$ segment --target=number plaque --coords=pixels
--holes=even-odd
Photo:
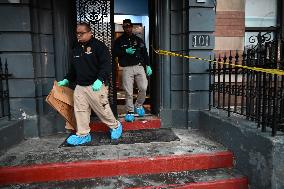
[[[193,35],[192,38],[192,43],[193,47],[206,47],[210,46],[210,36],[208,35]]]

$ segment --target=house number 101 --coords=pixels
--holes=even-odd
[[[208,35],[193,35],[192,38],[193,47],[205,47],[210,46],[210,36]]]

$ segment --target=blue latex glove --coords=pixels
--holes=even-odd
[[[146,72],[147,76],[153,75],[152,74],[152,70],[150,66],[147,66],[146,68]]]
[[[65,86],[69,84],[69,81],[66,79],[63,80],[58,82],[58,86]]]
[[[134,54],[136,50],[137,49],[135,49],[131,47],[130,47],[126,49],[126,53],[130,54]]]
[[[93,84],[92,87],[93,91],[99,91],[101,89],[102,85],[102,80],[101,82],[98,78]]]

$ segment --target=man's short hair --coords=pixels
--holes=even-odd
[[[91,31],[91,27],[89,23],[83,22],[81,22],[76,25],[78,26],[85,26],[85,28],[89,31]]]

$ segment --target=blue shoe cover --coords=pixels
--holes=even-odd
[[[135,111],[138,115],[140,117],[144,117],[145,113],[145,111],[143,107],[144,106],[139,106],[141,107],[137,107],[136,106]]]
[[[76,146],[77,145],[81,145],[87,143],[91,141],[91,136],[92,135],[88,134],[84,136],[72,135],[69,137],[68,136],[67,142],[68,144]]]
[[[133,122],[135,118],[134,115],[134,113],[127,113],[125,116],[125,121],[128,122]]]
[[[118,123],[118,127],[115,129],[111,129],[110,131],[111,135],[111,139],[115,140],[120,138],[122,134],[122,125],[119,121]]]

